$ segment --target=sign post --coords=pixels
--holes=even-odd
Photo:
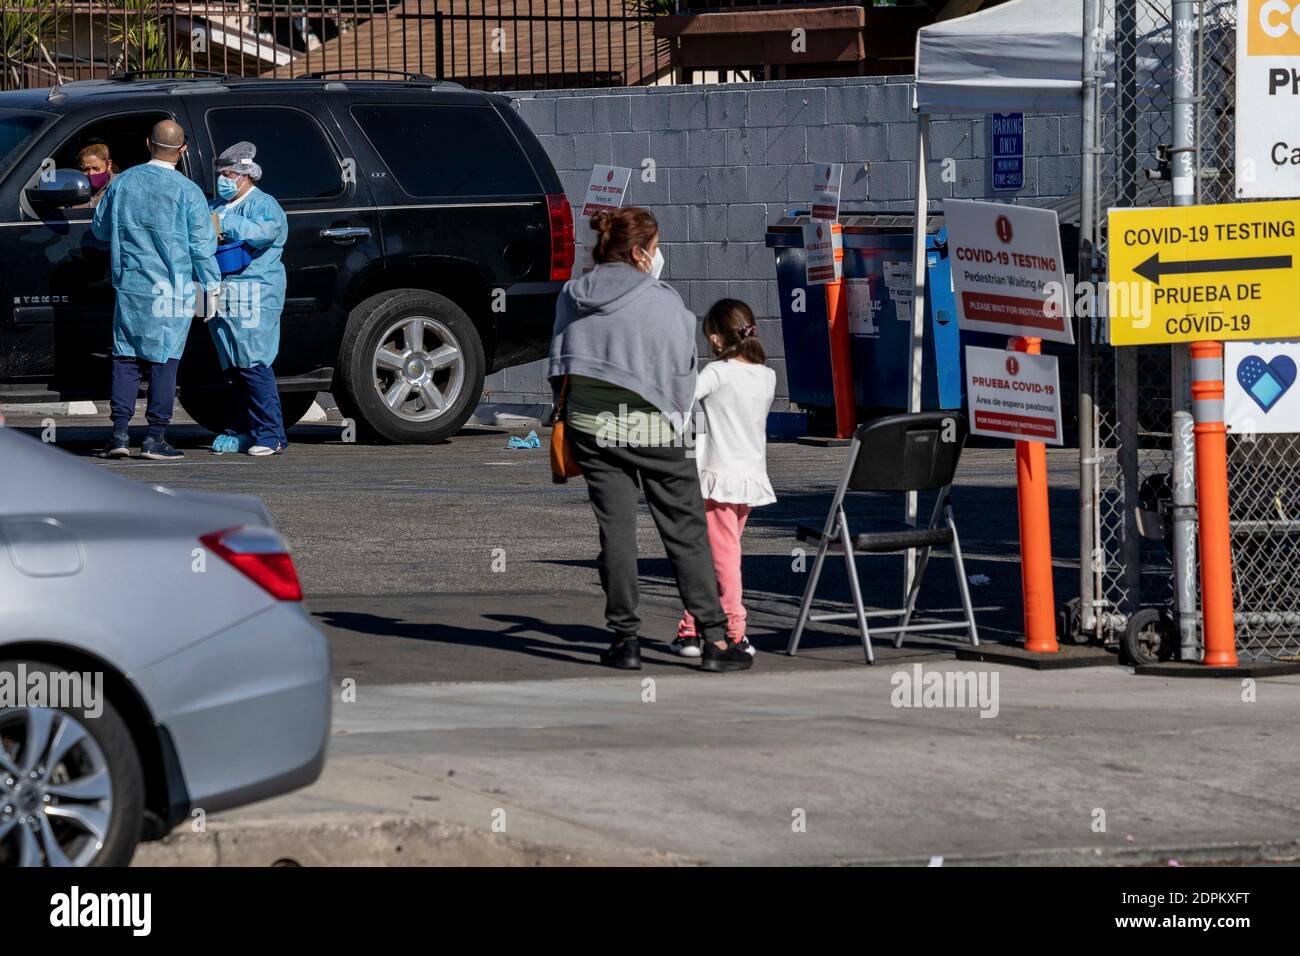
[[[851,352],[850,321],[842,274],[843,251],[841,226],[838,222],[814,220],[802,225],[805,254],[806,285],[825,285],[833,391],[836,413],[836,439],[851,439],[856,425],[856,410],[854,398]]]
[[[1065,287],[1058,221],[1055,211],[985,202],[946,200],[944,206],[960,329],[997,332],[1011,336],[1009,347],[1024,358],[1004,357],[1006,376],[984,387],[1016,405],[977,410],[975,388],[967,388],[973,433],[1016,435],[1017,482],[1026,650],[1045,653],[1059,653],[1056,630],[1045,441],[1060,443],[1059,383],[1020,378],[1022,367],[1042,371],[1041,344],[1044,339],[1073,343],[1073,329]],[[981,362],[976,350],[967,349],[968,382]],[[1050,428],[1045,413],[1048,398],[1056,405]],[[1056,380],[1055,360],[1049,364]]]

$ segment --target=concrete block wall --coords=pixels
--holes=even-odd
[[[812,162],[845,162],[841,208],[869,211],[911,211],[914,193],[917,123],[911,109],[910,76],[804,80],[735,84],[542,91],[513,94],[519,111],[549,155],[578,214],[593,164],[625,166],[634,170],[627,203],[649,207],[658,218],[666,261],[665,274],[697,316],[724,295],[747,300],[759,318],[760,336],[778,376],[777,411],[788,405],[773,252],[765,247],[764,231],[790,208],[805,208],[810,200]],[[1078,116],[1026,115],[1024,190],[994,193],[989,186],[988,129],[986,115],[936,116],[931,121],[930,198],[980,198],[1046,204],[1078,193],[1080,129]],[[506,404],[550,402],[542,362],[489,375],[484,400]],[[579,243],[590,233],[578,218]],[[579,247],[577,271],[581,269],[586,249]]]

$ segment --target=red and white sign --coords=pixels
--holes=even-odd
[[[1063,444],[1058,362],[1056,357],[972,346],[965,349],[967,396],[972,434],[1025,441],[1035,441],[1058,446]]]
[[[806,284],[811,285],[829,283],[840,279],[842,274],[842,238],[831,222],[813,221],[802,225],[806,267]]]
[[[1014,336],[1026,336],[1073,344],[1074,339],[1057,216],[1054,210],[968,200],[944,200],[944,210],[952,277],[960,329]]]
[[[624,168],[598,165],[593,168],[582,212],[582,217],[588,217],[601,210],[616,210],[622,206],[625,200],[632,172],[631,168]]]
[[[843,164],[837,163],[820,163],[814,165],[813,184],[813,194],[810,217],[815,220],[837,221],[840,198]]]

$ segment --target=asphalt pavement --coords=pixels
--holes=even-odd
[[[796,527],[822,523],[845,450],[770,444],[770,473],[780,502],[750,517],[744,569],[757,667],[740,675],[706,675],[667,652],[679,609],[666,560],[647,512],[640,523],[646,668],[636,676],[601,669],[595,657],[607,640],[595,562],[596,531],[581,481],[552,485],[544,450],[508,450],[506,430],[470,429],[440,447],[364,446],[342,442],[337,424],[295,427],[288,454],[269,459],[209,455],[198,428],[180,424],[171,437],[188,455],[178,463],[106,462],[101,466],[139,480],[262,496],[293,548],[310,609],[330,639],[338,695],[329,763],[321,780],[307,790],[212,818],[204,835],[185,831],[141,852],[140,862],[586,862],[685,863],[1044,862],[1252,861],[1296,856],[1300,809],[1289,789],[1300,760],[1291,742],[1300,709],[1299,678],[1261,679],[1251,701],[1237,682],[1138,677],[1119,665],[1047,673],[953,660],[960,637],[910,636],[901,650],[877,640],[877,665],[867,668],[854,630],[836,625],[811,629],[796,659],[782,652],[806,577]],[[964,456],[953,498],[984,641],[1015,640],[1021,633],[1014,464],[1010,448],[972,448]],[[1074,594],[1077,569],[1077,451],[1049,451],[1058,596]],[[902,706],[895,692],[915,669],[997,682],[993,708]],[[862,559],[868,603],[879,608],[902,598],[901,560]],[[99,419],[59,420],[57,444],[85,456],[108,435]],[[939,614],[958,604],[951,562],[935,560],[922,605]],[[897,499],[856,501],[851,521],[899,513]],[[842,566],[833,561],[821,592],[830,599],[847,594]]]

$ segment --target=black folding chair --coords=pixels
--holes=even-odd
[[[963,416],[949,412],[925,412],[890,416],[859,426],[851,443],[847,465],[837,487],[824,528],[820,531],[802,525],[798,530],[799,540],[819,542],[817,552],[787,653],[795,656],[806,623],[856,618],[867,663],[874,662],[868,618],[898,616],[898,626],[875,628],[876,634],[896,633],[895,646],[901,646],[905,633],[961,628],[967,631],[972,644],[978,645],[978,635],[950,498],[950,488],[968,432]],[[876,525],[873,530],[855,535],[850,531],[844,505],[847,492],[916,492],[939,489],[928,525],[911,525],[901,521]],[[856,553],[899,553],[915,548],[919,554],[904,608],[866,612],[855,561]],[[937,546],[951,549],[965,613],[964,620],[915,624],[911,621],[930,554]],[[826,555],[832,549],[844,554],[854,611],[811,615],[810,611]]]

